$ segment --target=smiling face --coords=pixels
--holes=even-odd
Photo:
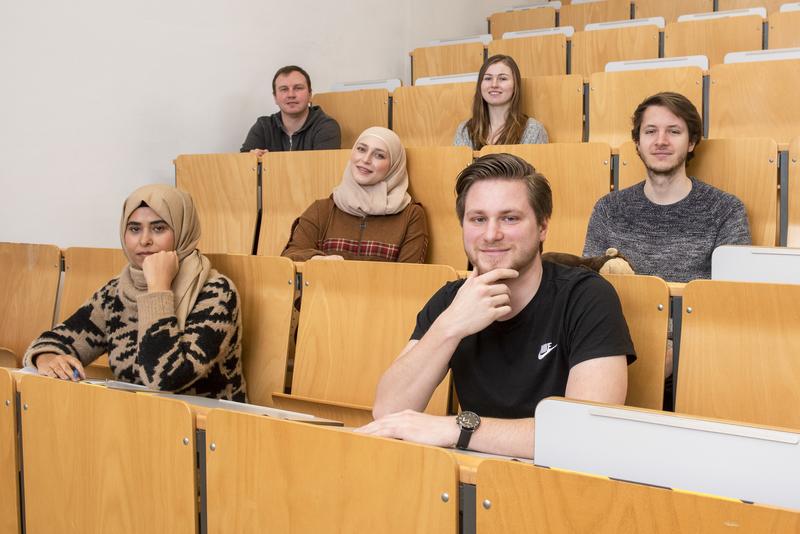
[[[471,264],[482,274],[498,268],[511,268],[523,273],[533,265],[539,253],[540,243],[545,240],[547,233],[547,223],[540,224],[528,200],[528,192],[524,181],[513,179],[486,179],[474,183],[467,192],[464,207],[463,230],[464,247]]]
[[[500,106],[509,104],[514,94],[515,89],[514,78],[512,70],[508,65],[501,61],[491,65],[487,68],[481,81],[481,93],[484,100],[489,106]]]
[[[146,206],[141,206],[132,213],[127,222],[124,235],[124,242],[127,255],[137,268],[141,269],[144,259],[148,256],[157,252],[175,250],[175,237],[173,229],[153,210]]]
[[[378,138],[368,135],[359,139],[351,152],[350,161],[351,174],[356,182],[362,186],[372,185],[378,183],[384,179],[388,173],[391,164],[389,150],[385,142]]]
[[[275,86],[274,99],[283,114],[292,117],[298,117],[307,112],[311,96],[311,92],[305,77],[300,71],[292,71],[288,73],[280,75],[275,79]]]
[[[663,106],[654,105],[647,108],[644,112],[639,133],[638,152],[650,176],[672,176],[679,172],[685,172],[685,165],[688,153],[694,149],[695,144],[691,142],[686,122]]]

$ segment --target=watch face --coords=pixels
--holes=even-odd
[[[473,430],[477,429],[480,424],[480,417],[473,412],[468,411],[464,411],[458,414],[456,421],[462,429],[469,430]]]

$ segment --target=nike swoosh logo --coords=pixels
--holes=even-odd
[[[538,355],[538,359],[541,360],[543,359],[551,352],[557,347],[557,345],[554,345],[550,346],[543,346],[540,351]],[[546,349],[548,350],[543,350]]]

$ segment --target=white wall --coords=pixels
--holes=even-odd
[[[274,0],[174,0],[162,3],[151,0],[40,0],[38,2],[0,2],[0,203],[0,241],[52,243],[62,246],[118,246],[118,219],[125,196],[139,185],[158,182],[174,183],[173,158],[180,153],[236,152],[256,117],[276,111],[270,85],[274,70],[286,64],[300,64],[310,72],[315,90],[326,91],[333,82],[398,77],[408,83],[410,75],[408,52],[428,40],[486,32],[486,16],[512,3],[508,0],[343,0],[336,2],[304,0],[281,2]]]

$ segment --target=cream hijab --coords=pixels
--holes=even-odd
[[[388,148],[390,157],[390,166],[386,177],[380,182],[372,185],[364,186],[357,183],[352,175],[352,165],[349,161],[344,171],[341,184],[333,190],[333,199],[336,206],[341,210],[352,215],[360,217],[368,215],[389,215],[399,213],[410,203],[412,197],[407,193],[408,183],[408,176],[406,168],[406,154],[400,138],[392,131],[382,127],[370,127],[360,135],[354,146],[365,137],[370,136],[377,138],[384,142]]]
[[[144,186],[133,192],[124,203],[120,227],[120,235],[124,251],[130,264],[123,269],[120,275],[120,291],[123,302],[127,305],[136,306],[137,297],[147,291],[147,285],[143,272],[135,266],[125,247],[124,236],[127,223],[131,215],[136,209],[145,204],[158,214],[173,230],[175,237],[175,248],[179,261],[179,270],[172,283],[172,288],[175,304],[175,313],[180,329],[184,328],[186,319],[194,306],[201,289],[212,272],[209,260],[196,249],[200,236],[200,223],[191,196],[187,193],[170,186],[158,184]]]

